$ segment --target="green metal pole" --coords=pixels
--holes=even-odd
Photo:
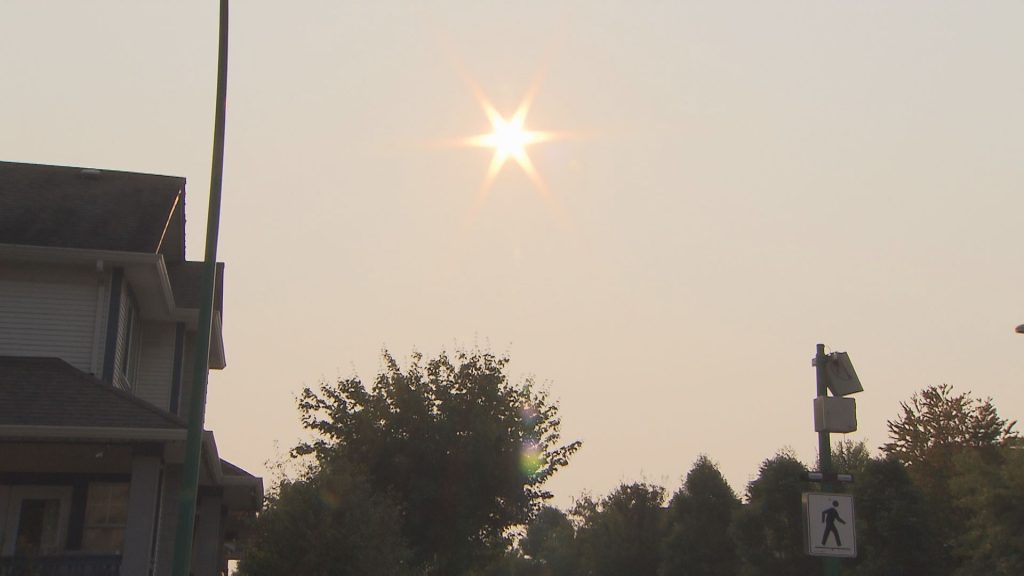
[[[827,366],[828,358],[825,352],[825,345],[818,343],[814,363],[816,370],[817,396],[823,397],[828,395],[827,380]],[[818,434],[819,471],[824,474],[832,471],[830,436],[829,432],[821,430]],[[827,558],[823,559],[823,572],[825,576],[839,576],[840,572],[839,558]],[[832,487],[830,483],[822,482],[823,491],[831,491]]]
[[[201,299],[195,351],[193,385],[189,408],[184,470],[179,493],[179,508],[172,569],[172,576],[188,576],[190,572],[203,433],[207,392],[211,331],[215,292],[216,267],[221,201],[224,147],[227,76],[228,36],[228,0],[220,0],[220,15],[217,90],[215,109],[214,139],[204,265],[201,284]]]

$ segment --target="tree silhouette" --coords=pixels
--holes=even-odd
[[[640,576],[655,576],[660,562],[660,544],[663,534],[664,512],[661,506],[666,494],[662,487],[640,482],[621,485],[609,495],[597,502],[585,497],[578,502],[573,513],[580,521],[577,538],[581,555],[581,573],[590,576],[619,576],[625,574]]]
[[[895,574],[941,574],[945,571],[938,561],[940,546],[922,495],[913,483],[904,465],[893,457],[868,460],[853,485],[857,515],[858,565],[857,576],[885,576]]]
[[[318,437],[295,448],[295,455],[311,454],[321,462],[339,453],[364,470],[374,490],[392,496],[400,506],[402,534],[414,552],[414,565],[436,574],[460,574],[472,565],[481,565],[508,547],[507,528],[526,523],[542,501],[550,497],[542,484],[568,462],[581,443],[559,444],[558,408],[528,380],[519,386],[509,382],[504,372],[508,359],[481,352],[458,352],[453,359],[444,353],[425,363],[419,354],[404,371],[386,350],[383,355],[385,368],[368,390],[357,377],[322,383],[318,391],[306,388],[299,399],[302,423]]]
[[[717,467],[708,457],[701,455],[687,474],[684,485],[672,497],[669,508],[667,534],[663,543],[662,561],[658,576],[714,576],[735,574],[738,564],[735,547],[730,530],[734,513],[739,509],[740,501],[726,481]]]
[[[806,488],[800,477],[808,469],[789,452],[781,452],[761,464],[758,477],[749,484],[747,490],[748,502],[737,515],[734,524],[734,531],[743,564],[744,573],[762,576],[788,576],[810,574],[820,571],[820,562],[805,554],[803,535],[803,514],[800,497]]]

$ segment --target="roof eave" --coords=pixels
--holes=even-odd
[[[175,309],[174,298],[169,275],[163,255],[155,253],[129,252],[72,248],[8,244],[0,244],[0,260],[6,260],[24,262],[41,262],[59,264],[95,264],[98,269],[114,266],[118,266],[130,269],[144,269],[154,274],[148,282],[160,287],[157,297],[158,317],[170,317]]]
[[[181,441],[186,439],[187,430],[182,428],[130,428],[108,427],[64,426],[4,425],[0,425],[0,439],[37,439],[54,440],[58,439],[136,441]]]

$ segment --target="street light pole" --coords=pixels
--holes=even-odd
[[[193,386],[189,409],[184,468],[179,492],[177,526],[172,564],[172,576],[188,576],[190,571],[203,437],[209,366],[209,354],[215,291],[217,251],[221,202],[225,131],[228,44],[228,0],[220,0],[220,15],[214,136],[204,266],[201,280],[200,307],[195,348]]]

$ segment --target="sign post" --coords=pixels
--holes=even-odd
[[[863,389],[847,354],[842,352],[826,354],[824,345],[819,343],[812,364],[816,369],[816,387],[817,395],[814,401],[815,430],[818,434],[819,460],[819,471],[823,478],[821,482],[822,489],[826,491],[835,489],[830,480],[836,476],[832,469],[830,432],[846,433],[857,430],[855,401],[845,396],[860,393]],[[838,494],[825,494],[823,499],[818,498],[815,493],[808,493],[803,496],[806,515],[807,552],[812,555],[823,556],[823,572],[825,576],[840,576],[839,557],[856,556],[855,541],[853,535],[853,496]],[[847,551],[837,544],[844,536],[854,546]],[[826,529],[826,533],[816,536],[822,543],[817,546],[811,546],[815,534],[819,532],[818,528]],[[844,513],[849,513],[848,533],[839,531],[847,525]],[[832,535],[837,543],[835,549],[827,548]],[[829,549],[832,553],[821,553]]]

